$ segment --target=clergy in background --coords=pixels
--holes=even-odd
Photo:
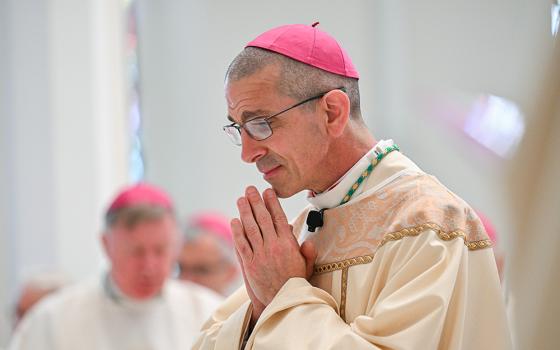
[[[315,26],[284,25],[265,32],[249,43],[230,65],[226,75],[225,92],[230,123],[223,128],[234,143],[241,146],[241,159],[254,164],[272,188],[260,193],[251,185],[236,203],[240,216],[232,221],[233,236],[246,285],[229,298],[204,326],[195,349],[395,349],[494,349],[509,349],[510,345],[505,309],[490,240],[479,219],[470,206],[407,158],[392,140],[376,140],[368,130],[361,115],[357,72],[350,58],[335,39]],[[278,200],[295,194],[307,189],[309,205],[290,226]]]
[[[182,245],[178,260],[179,272],[179,279],[194,282],[212,289],[221,295],[228,296],[241,285],[241,275],[234,249],[230,221],[226,216],[213,212],[200,212],[188,218],[182,233]]]
[[[105,217],[106,228],[102,238],[104,250],[111,264],[110,271],[99,277],[68,288],[48,298],[31,311],[18,327],[9,348],[13,350],[176,350],[189,348],[201,325],[221,300],[217,294],[199,285],[168,279],[176,259],[178,248],[178,229],[171,199],[161,190],[149,184],[139,184],[126,188],[118,194],[110,206]]]

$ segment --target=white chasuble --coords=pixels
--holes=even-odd
[[[245,349],[491,349],[510,349],[510,339],[501,289],[490,241],[474,211],[461,199],[448,190],[434,178],[420,171],[408,158],[394,151],[380,163],[365,183],[363,191],[349,203],[324,211],[324,226],[313,233],[307,232],[304,223],[309,207],[294,222],[294,232],[300,233],[300,241],[312,240],[319,253],[311,280],[293,278],[287,281],[261,315],[246,342]],[[243,287],[227,300],[204,326],[194,349],[238,349],[242,346],[251,312],[247,295]]]
[[[100,278],[69,287],[45,299],[24,318],[15,333],[9,348],[11,350],[183,350],[191,347],[202,324],[219,304],[222,299],[215,293],[198,285],[171,280],[167,281],[160,295],[150,300],[140,302],[117,296],[101,282]]]

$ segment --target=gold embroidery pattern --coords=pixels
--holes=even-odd
[[[320,265],[316,265],[314,268],[314,273],[319,274],[345,269],[349,268],[351,266],[370,263],[373,259],[373,255],[368,255],[364,256],[361,256],[348,259],[342,261],[324,264]]]
[[[343,268],[360,262],[352,260],[356,257],[373,255],[382,244],[408,236],[415,236],[425,229],[432,228],[443,241],[461,237],[470,251],[492,247],[488,236],[475,212],[461,199],[447,189],[436,179],[425,174],[404,173],[378,189],[348,205],[340,206],[325,211],[324,216],[325,221],[320,234],[306,236],[305,240],[311,241],[315,246],[318,253],[316,264],[319,268],[319,272],[326,272]],[[305,228],[304,222],[309,206],[296,220],[295,231],[300,232]]]
[[[346,297],[347,293],[348,271],[348,267],[346,267],[342,270],[341,285],[341,291],[340,312],[340,316],[346,323]]]
[[[376,249],[391,241],[396,241],[406,237],[414,237],[427,230],[431,230],[435,232],[439,238],[445,241],[449,241],[458,238],[463,239],[466,247],[470,250],[476,250],[488,248],[492,246],[491,240],[486,239],[468,242],[466,234],[462,231],[456,230],[449,232],[445,232],[439,225],[432,223],[427,223],[411,228],[407,228],[391,233],[386,234]],[[321,274],[338,270],[346,270],[352,266],[362,264],[367,264],[373,261],[374,255],[365,255],[334,262],[314,266],[314,274]]]
[[[475,250],[487,248],[492,246],[491,240],[485,239],[476,241],[468,242],[466,234],[460,230],[456,230],[449,232],[445,232],[439,225],[432,223],[427,223],[411,228],[406,228],[393,233],[386,234],[378,247],[380,247],[390,241],[394,241],[399,240],[405,237],[414,237],[427,230],[432,230],[437,234],[439,238],[445,241],[449,241],[459,237],[463,239],[465,244],[469,250]]]

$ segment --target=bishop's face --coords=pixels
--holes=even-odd
[[[308,189],[320,191],[323,185],[321,163],[328,151],[328,145],[324,123],[325,117],[321,115],[318,105],[321,99],[317,99],[269,119],[273,133],[269,138],[259,141],[253,139],[242,129],[241,134],[242,144],[241,156],[242,160],[249,163],[255,163],[258,171],[262,173],[264,180],[268,182],[280,197],[284,198],[289,197],[303,190]],[[256,117],[270,116],[295,104],[300,102],[279,92],[277,88],[277,82],[279,78],[279,69],[273,65],[269,65],[251,76],[232,82],[227,82],[225,90],[228,107],[229,118],[238,124],[245,122]],[[313,103],[317,104],[315,109],[309,107]]]
[[[129,228],[122,224],[118,224],[103,236],[103,242],[108,257],[111,262],[111,276],[121,291],[129,297],[138,300],[150,298],[158,294],[169,276],[177,255],[176,243],[177,239],[177,230],[174,218],[170,214],[166,214],[161,218],[139,222],[133,227]]]

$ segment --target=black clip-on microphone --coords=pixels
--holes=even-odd
[[[321,227],[323,226],[324,222],[323,217],[323,213],[325,209],[322,209],[318,211],[317,210],[313,210],[309,211],[306,221],[306,223],[308,226],[308,231],[311,232],[315,232],[316,228]]]

